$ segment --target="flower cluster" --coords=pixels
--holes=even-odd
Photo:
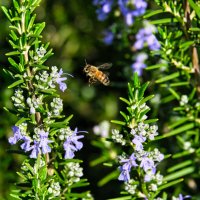
[[[145,0],[133,0],[135,1],[129,0],[118,0],[118,3],[119,9],[124,18],[127,25],[129,26],[133,24],[134,20],[134,18],[142,15],[145,13],[147,6],[147,2],[146,4]],[[114,1],[112,0],[93,0],[93,5],[97,6],[97,10],[96,11],[98,19],[98,20],[103,21],[106,19],[114,6]]]
[[[46,49],[43,47],[38,48],[36,50],[36,55],[32,58],[36,61],[37,61],[41,58],[46,54]]]
[[[160,161],[161,162],[164,158],[164,155],[160,153],[160,152],[156,147],[153,151],[147,150],[145,150],[144,146],[147,141],[150,140],[154,140],[154,137],[158,135],[158,127],[155,125],[150,126],[149,124],[145,124],[142,122],[140,122],[137,127],[131,129],[130,136],[131,139],[132,137],[132,146],[134,150],[132,154],[129,156],[125,155],[119,156],[119,161],[121,165],[119,169],[121,173],[120,174],[118,178],[119,180],[127,182],[125,186],[127,191],[131,193],[132,194],[134,194],[137,189],[137,185],[135,180],[131,179],[131,172],[132,168],[138,169],[139,167],[143,172],[143,176],[139,178],[142,178],[144,182],[148,183],[148,189],[151,191],[156,191],[157,189],[157,185],[161,185],[162,183],[163,176],[158,172],[156,174],[156,167]]]
[[[73,162],[68,162],[64,167],[64,168],[63,172],[67,174],[67,178],[68,186],[72,185],[72,184],[80,181],[80,179],[83,175],[83,168],[81,168],[79,163]]]
[[[96,10],[97,16],[99,21],[104,21],[108,16],[108,15],[110,12],[112,8],[113,4],[113,0],[93,0],[93,5],[97,6],[99,8]]]
[[[93,132],[97,135],[99,135],[104,138],[108,138],[110,126],[110,123],[107,121],[102,121],[100,124],[93,127]]]
[[[118,0],[118,4],[121,12],[125,19],[126,24],[129,26],[131,26],[134,22],[134,18],[143,15],[145,13],[147,6],[147,4],[145,0],[133,0],[135,1],[129,0]]]
[[[63,103],[61,98],[53,98],[53,100],[50,104],[51,108],[51,112],[48,113],[49,116],[56,116],[60,115],[63,109]]]
[[[54,196],[52,197],[56,197],[60,195],[61,188],[59,182],[52,182],[48,189],[48,192]]]
[[[126,140],[124,139],[122,134],[120,134],[120,131],[116,129],[112,129],[112,136],[111,137],[113,140],[114,141],[117,143],[120,143],[123,147],[126,143]]]
[[[70,159],[74,157],[76,155],[73,153],[79,150],[83,147],[83,143],[79,141],[77,141],[85,136],[81,135],[76,135],[81,132],[86,132],[84,131],[78,131],[77,127],[73,132],[70,128],[64,128],[60,130],[61,135],[60,135],[59,139],[60,138],[65,140],[63,144],[63,147],[65,151],[65,159]]]
[[[141,16],[146,12],[147,6],[147,2],[144,0],[118,0],[117,3],[112,0],[107,1],[103,0],[93,0],[93,4],[98,7],[97,12],[98,19],[101,21],[105,20],[111,12],[112,8],[117,12],[116,16],[119,16],[119,12],[123,17],[126,25],[119,26],[119,28],[117,24],[112,24],[108,29],[103,32],[103,42],[108,45],[112,44],[115,37],[117,38],[122,36],[123,35],[122,31],[126,32],[125,34],[132,32],[131,30],[127,30],[127,26],[132,26],[134,23],[136,18]],[[156,27],[151,24],[146,20],[142,23],[141,23],[137,29],[139,30],[136,35],[134,44],[131,43],[132,49],[135,51],[141,50],[146,47],[153,51],[158,50],[159,50],[161,46],[156,37],[154,34],[155,34],[157,30]],[[133,71],[138,73],[139,76],[143,75],[142,74],[142,70],[147,66],[143,63],[147,58],[147,56],[142,55],[138,55],[138,56],[135,61],[136,62],[132,64]],[[121,31],[115,31],[119,29]],[[127,35],[128,39],[129,35]],[[124,29],[121,28],[124,27]]]
[[[147,21],[144,21],[143,24],[144,24],[144,28],[140,29],[138,33],[136,35],[136,42],[135,42],[133,47],[137,50],[141,50],[146,45],[148,46],[150,50],[159,50],[160,48],[160,44],[154,34],[156,31],[156,30],[155,26],[154,26]]]
[[[42,129],[36,128],[34,130],[34,134],[33,132],[31,137],[31,135],[27,130],[27,125],[28,124],[24,123],[18,126],[13,126],[12,129],[14,134],[15,135],[9,138],[9,143],[13,145],[17,143],[19,141],[23,142],[22,143],[20,147],[26,152],[27,152],[31,151],[30,156],[30,158],[37,158],[38,154],[43,154],[50,153],[52,148],[48,145],[54,141],[48,139],[49,132]],[[63,128],[61,129],[60,130],[60,134],[59,139],[62,141],[64,150],[65,150],[65,159],[69,159],[74,157],[74,152],[79,150],[83,147],[83,143],[79,141],[77,141],[85,136],[81,135],[77,136],[77,133],[81,132],[85,132],[83,131],[78,131],[77,127],[73,132],[70,128]]]
[[[36,110],[37,109],[41,106],[43,105],[43,100],[42,102],[43,98],[43,95],[38,96],[40,97],[34,99],[34,100],[29,97],[28,97],[26,101],[28,105],[30,108],[30,114],[35,114]]]
[[[188,96],[186,95],[182,95],[180,101],[180,106],[184,106],[187,105],[189,100],[188,101]]]
[[[133,71],[138,73],[139,76],[143,75],[142,74],[143,69],[146,67],[146,64],[144,63],[147,58],[148,58],[148,55],[145,53],[140,53],[136,56],[135,63],[132,64]]]
[[[104,38],[103,36],[103,42],[107,45],[111,45],[112,44],[114,39],[114,35],[112,31],[108,30],[105,30],[103,33]]]
[[[41,153],[45,154],[51,152],[51,148],[48,143],[52,143],[52,141],[48,139],[48,137],[49,133],[44,131],[43,129],[35,128],[34,130],[34,134],[32,138],[30,136],[26,130],[27,129],[27,125],[28,124],[24,123],[23,124],[18,127],[19,126],[13,126],[12,128],[14,135],[14,136],[9,138],[9,143],[13,145],[14,144],[21,140],[23,143],[21,144],[21,148],[26,152],[27,152],[31,151],[30,158],[37,158],[38,154]],[[33,138],[35,139],[32,139]]]
[[[11,98],[15,107],[18,108],[22,108],[22,110],[25,106],[24,100],[25,101],[23,94],[23,90],[22,90],[19,88],[17,88],[14,93],[14,94]]]
[[[35,76],[36,79],[38,83],[37,85],[39,89],[44,89],[42,90],[48,89],[55,88],[57,83],[59,85],[59,89],[63,92],[67,89],[67,85],[63,81],[67,80],[67,77],[62,77],[63,75],[64,74],[62,69],[59,70],[59,72],[58,72],[58,68],[56,66],[52,66],[51,68],[51,72],[50,75],[47,71],[43,71]],[[67,74],[71,76],[73,75]]]

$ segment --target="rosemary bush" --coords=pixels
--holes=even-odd
[[[166,200],[200,199],[199,184],[200,180],[199,167],[200,158],[199,141],[200,81],[199,56],[199,35],[200,3],[196,0],[173,1],[163,0],[148,1],[144,0],[95,0],[84,3],[76,1],[69,1],[67,6],[62,2],[50,2],[38,0],[12,0],[11,8],[2,5],[2,10],[10,24],[8,40],[11,50],[5,54],[8,58],[3,67],[2,74],[10,83],[8,87],[12,94],[7,101],[12,102],[13,106],[4,103],[4,110],[8,111],[10,130],[7,140],[10,145],[7,151],[3,150],[4,154],[20,155],[20,167],[17,171],[18,177],[15,185],[9,193],[11,199],[112,199],[118,200],[133,199]],[[94,65],[105,62],[112,62],[113,66],[110,70],[110,86],[97,85],[89,87],[83,74],[84,60]],[[51,37],[43,29],[49,25],[44,22],[37,22],[38,10],[46,6],[56,17],[51,17],[57,23],[55,27],[66,24],[61,31],[52,28],[48,30]],[[43,42],[49,39],[56,48],[55,54],[60,53],[66,48],[69,54],[54,60],[50,42]],[[65,63],[67,67],[56,67],[53,61],[59,65]],[[73,121],[71,112],[76,113]],[[77,57],[81,57],[79,61],[75,61]]]

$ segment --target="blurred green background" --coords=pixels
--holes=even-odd
[[[106,174],[112,170],[108,168],[98,167],[91,167],[89,162],[93,159],[98,157],[100,151],[91,145],[91,139],[96,139],[92,131],[93,126],[104,120],[116,119],[118,114],[119,106],[120,108],[118,97],[126,95],[126,85],[127,83],[126,76],[130,78],[129,71],[129,66],[122,66],[119,61],[119,52],[115,50],[114,46],[107,46],[102,43],[102,31],[109,25],[104,22],[99,22],[96,18],[95,9],[92,4],[92,1],[88,0],[81,1],[75,0],[59,0],[55,1],[51,0],[43,0],[40,7],[36,10],[38,22],[46,21],[46,27],[43,32],[43,42],[50,42],[50,47],[54,49],[54,55],[50,58],[46,64],[50,66],[56,65],[58,68],[62,67],[64,72],[72,74],[73,78],[69,77],[67,81],[68,89],[65,93],[61,93],[61,97],[64,101],[64,115],[74,114],[71,124],[72,128],[78,127],[81,130],[85,130],[89,132],[84,139],[84,148],[77,154],[77,158],[84,159],[83,165],[85,173],[84,177],[89,179],[91,184],[89,188],[96,199],[105,199],[112,196],[113,197],[118,193],[119,183],[113,181],[101,188],[97,187],[97,182],[102,178],[102,174]],[[2,69],[8,66],[7,59],[5,53],[10,51],[10,46],[8,45],[9,23],[0,9],[0,56],[1,73],[0,104],[1,114],[0,127],[0,199],[10,199],[9,194],[10,190],[14,187],[14,183],[18,181],[18,176],[15,174],[24,158],[25,157],[14,154],[9,154],[7,151],[10,147],[8,143],[8,137],[12,134],[11,129],[12,125],[16,122],[16,117],[3,110],[3,106],[12,107],[10,99],[13,91],[6,87],[11,83],[4,76]],[[113,63],[113,67],[109,71],[109,75],[111,82],[111,86],[106,87],[101,84],[89,87],[88,80],[83,72],[83,68],[85,64],[85,58],[89,64],[98,65],[107,62]],[[1,5],[8,7],[12,6],[10,0],[1,1]],[[86,159],[83,155],[87,155]]]

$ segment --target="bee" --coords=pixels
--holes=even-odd
[[[89,80],[89,85],[96,83],[98,81],[105,85],[106,86],[108,86],[110,82],[110,81],[107,74],[103,72],[100,70],[98,69],[108,69],[113,65],[110,63],[105,63],[99,66],[94,66],[86,63],[86,65],[83,70],[86,74],[86,75],[90,77]]]

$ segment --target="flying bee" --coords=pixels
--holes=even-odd
[[[86,74],[86,75],[90,77],[89,80],[89,85],[90,85],[98,81],[105,85],[106,86],[108,86],[110,82],[110,81],[107,74],[98,69],[108,69],[113,65],[110,63],[105,63],[99,66],[94,66],[86,63],[86,65],[83,70]]]

